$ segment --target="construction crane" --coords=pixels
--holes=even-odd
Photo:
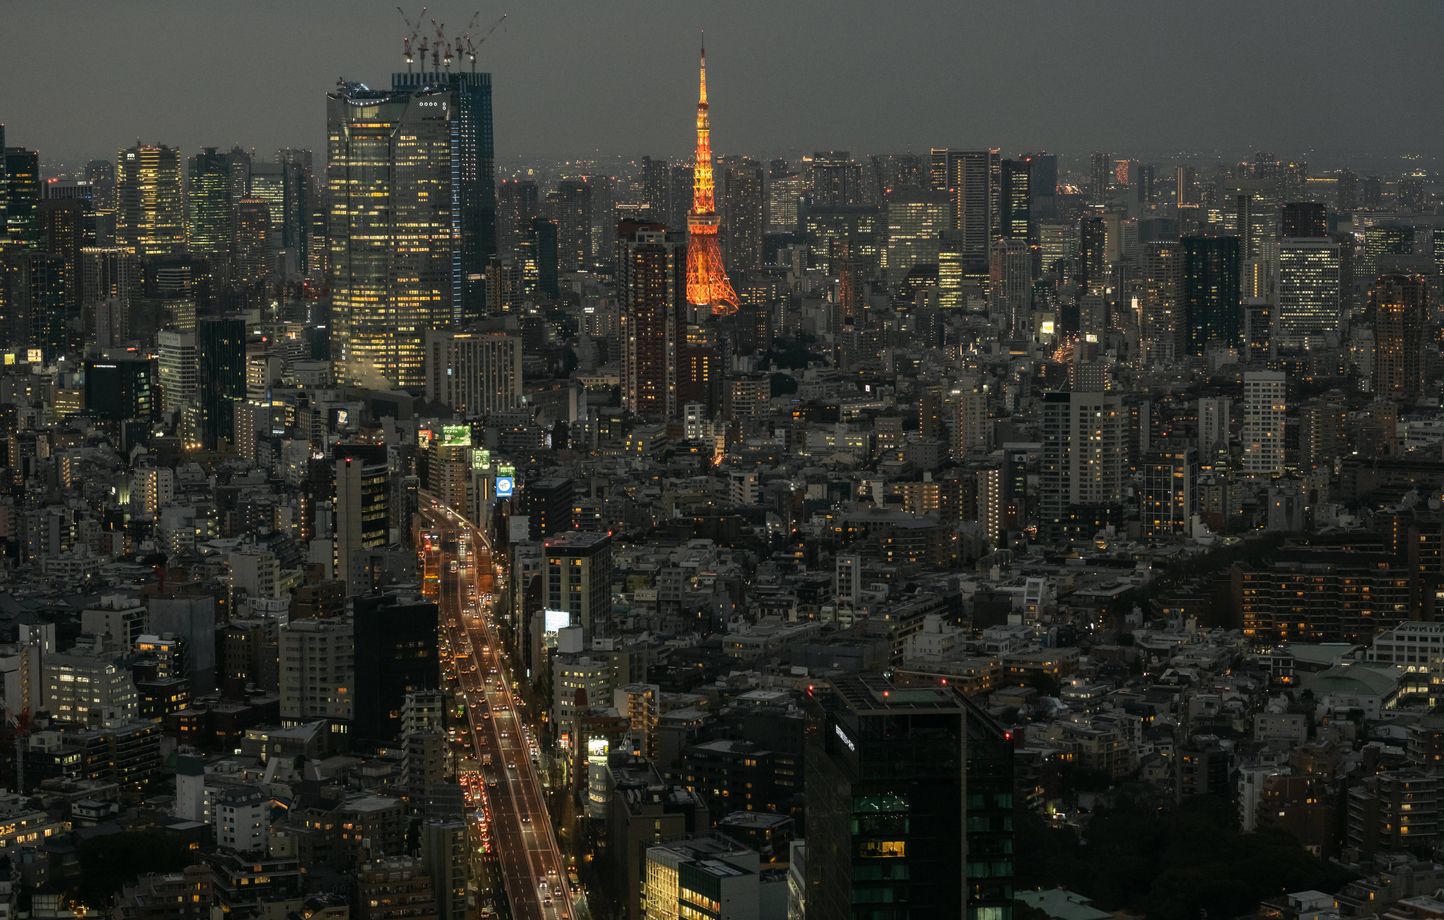
[[[471,70],[475,73],[477,56],[476,49],[487,40],[505,20],[508,14],[504,14],[496,20],[480,38],[473,42],[471,36],[471,31],[480,15],[480,10],[473,17],[466,29],[458,40],[458,47],[464,40],[467,56],[471,65]]]
[[[420,29],[418,24],[426,19],[427,7],[423,7],[420,14],[414,22],[410,19],[402,8],[398,4],[396,8],[402,17],[410,32],[403,40],[403,54],[407,64],[409,73],[415,60],[414,47],[416,43]],[[424,69],[424,50],[422,54],[423,60],[422,64]]]
[[[433,16],[430,21],[434,31],[435,41],[431,48],[433,71],[440,72],[441,61],[444,51],[449,61],[450,56],[445,37],[444,23],[439,23]]]

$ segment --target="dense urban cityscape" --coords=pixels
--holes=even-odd
[[[301,85],[326,148],[259,149],[232,141],[187,150],[165,137],[88,139],[100,157],[30,147],[46,112],[0,89],[0,918],[129,920],[828,920],[1205,918],[1425,920],[1444,917],[1444,176],[1438,156],[1370,137],[1371,155],[1266,146],[1161,155],[1153,148],[1009,149],[947,129],[926,149],[770,151],[769,142],[712,131],[751,60],[746,49],[679,33],[697,69],[646,76],[686,87],[696,107],[614,113],[667,125],[687,154],[528,157],[511,148],[492,107],[510,80],[488,64],[489,41],[542,42],[484,11],[449,29],[438,12],[357,9],[399,36],[390,60],[355,58],[334,85]]]

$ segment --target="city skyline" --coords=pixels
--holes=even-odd
[[[573,3],[481,11],[482,28],[505,12],[508,18],[481,48],[478,69],[496,74],[498,158],[548,155],[560,157],[682,155],[688,148],[671,115],[638,117],[638,113],[685,112],[691,90],[684,79],[699,30],[711,32],[716,90],[726,101],[713,115],[723,154],[839,149],[878,152],[946,145],[1019,149],[1242,152],[1255,147],[1297,157],[1316,153],[1325,160],[1419,151],[1444,139],[1444,128],[1417,116],[1412,100],[1444,82],[1444,73],[1427,43],[1444,23],[1444,9],[1431,3],[1390,4],[1357,18],[1344,3],[1209,4],[1208,8],[1115,4],[1106,18],[1089,8],[1049,4],[1044,16],[994,3],[914,6],[912,15],[880,19],[864,4],[797,3],[778,8],[750,2],[713,7],[626,2],[598,10]],[[403,21],[392,4],[314,4],[297,11],[269,1],[226,9],[149,0],[125,5],[11,2],[0,46],[0,81],[26,106],[0,110],[0,118],[52,163],[112,154],[137,140],[176,145],[184,151],[236,143],[261,151],[294,145],[323,150],[324,94],[341,78],[383,88],[402,65]],[[66,45],[86,66],[60,72],[48,63],[43,34],[58,15],[67,21]],[[151,92],[85,93],[85,85],[154,87],[173,80],[165,106]],[[474,10],[464,4],[430,11],[454,32]],[[26,113],[71,111],[74,118],[36,119]],[[256,68],[257,50],[285,67]],[[166,35],[164,46],[150,51],[157,29]],[[1098,66],[1112,49],[1118,65]],[[982,25],[987,42],[970,41]],[[961,89],[950,106],[949,84]]]
[[[1262,920],[1444,920],[1444,131],[1415,107],[1438,90],[1439,4],[919,2],[537,3],[517,12],[356,3],[0,2],[0,914],[0,920],[935,920],[1084,920],[1114,917]],[[85,65],[59,69],[39,56],[52,36]]]

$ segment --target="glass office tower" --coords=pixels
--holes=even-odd
[[[458,319],[463,321],[481,316],[485,310],[485,269],[497,251],[491,75],[486,72],[446,72],[393,73],[392,89],[418,92],[444,91],[451,95],[453,107],[451,160],[453,200],[453,223],[459,244],[454,256],[454,306]]]
[[[328,94],[328,174],[332,315],[332,358],[337,382],[368,387],[423,387],[424,332],[455,322],[453,139],[457,110],[453,94],[446,90],[376,91],[354,82]]]

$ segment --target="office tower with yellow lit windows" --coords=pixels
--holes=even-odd
[[[1328,238],[1299,238],[1287,237],[1280,240],[1278,249],[1277,284],[1276,341],[1282,347],[1309,348],[1323,346],[1328,339],[1339,334],[1342,320],[1341,249],[1338,243]]]
[[[116,232],[118,245],[143,258],[180,256],[185,254],[186,242],[180,154],[177,148],[164,145],[140,144],[118,151],[116,172],[117,218]]]
[[[383,92],[349,82],[328,95],[328,217],[332,302],[332,362],[338,383],[376,387],[421,387],[424,383],[424,332],[453,324],[455,310],[452,162],[451,146],[455,111],[452,94],[439,90]]]
[[[451,105],[451,168],[454,209],[451,218],[456,244],[453,261],[453,284],[456,314],[465,322],[482,316],[484,306],[486,265],[498,254],[496,186],[495,182],[492,83],[491,73],[476,71],[474,56],[471,70],[424,68],[417,72],[393,73],[392,89],[423,93],[442,91],[448,95]]]

